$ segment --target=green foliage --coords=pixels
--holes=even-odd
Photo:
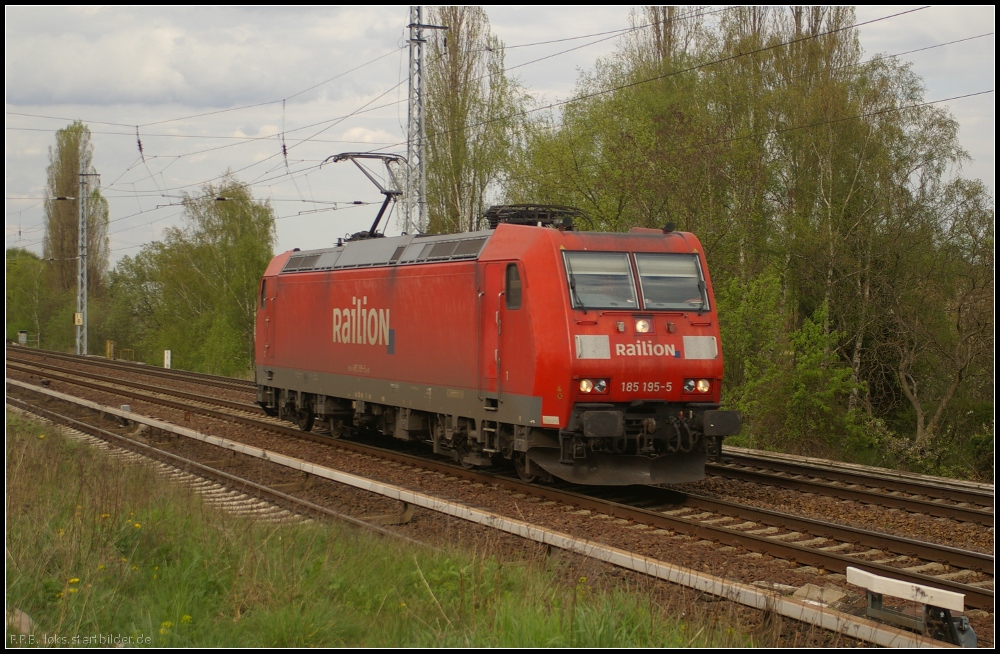
[[[430,8],[429,23],[449,26],[447,32],[437,32],[429,39],[426,70],[427,100],[425,106],[427,198],[428,224],[419,226],[425,233],[451,233],[478,229],[479,218],[487,207],[488,197],[497,192],[497,185],[505,173],[523,120],[524,94],[518,83],[504,72],[504,45],[491,31],[488,17],[480,6],[441,6]]]
[[[728,359],[726,399],[742,413],[743,432],[734,442],[757,448],[799,451],[806,454],[842,456],[873,445],[858,412],[848,410],[847,401],[855,387],[850,368],[837,359],[836,348],[840,335],[836,332],[824,332],[827,317],[825,308],[818,309],[812,317],[790,332],[785,327],[791,320],[782,307],[780,283],[774,275],[764,275],[751,281],[745,289],[734,283],[721,289],[720,312]]]
[[[700,236],[712,272],[723,330],[727,401],[745,412],[744,443],[876,460],[885,438],[899,438],[946,461],[966,461],[965,476],[982,468],[970,439],[961,444],[948,435],[964,404],[993,403],[993,201],[982,182],[948,178],[966,155],[957,144],[957,122],[942,108],[924,103],[922,82],[907,65],[890,58],[863,59],[851,7],[811,7],[729,7],[711,27],[687,8],[647,7],[632,22],[648,25],[625,40],[619,51],[582,75],[575,99],[556,116],[543,116],[529,126],[506,190],[510,201],[576,205],[594,216],[594,229],[619,231],[671,222]],[[953,445],[966,455],[949,455]]]
[[[28,330],[31,345],[60,350],[73,349],[75,345],[75,330],[73,320],[77,302],[80,198],[84,193],[84,212],[87,218],[87,261],[90,352],[101,350],[102,334],[92,326],[101,323],[109,253],[107,234],[109,215],[108,203],[100,192],[92,165],[93,153],[88,126],[78,121],[56,132],[56,145],[50,149],[45,190],[45,217],[44,256],[40,257],[18,248],[7,250],[6,292],[7,296],[6,330],[8,339],[16,339],[18,330]],[[81,173],[85,174],[86,187],[81,189]]]
[[[8,341],[16,341],[19,329],[28,331],[33,345],[41,332],[44,319],[47,314],[51,295],[45,280],[45,264],[40,257],[26,250],[19,248],[6,249],[6,267],[5,271],[6,285],[5,311],[6,321],[6,337]]]
[[[147,244],[137,256],[123,258],[110,276],[110,301],[105,329],[118,346],[135,349],[137,356],[151,363],[161,362],[164,349],[171,349],[174,367],[228,375],[245,375],[251,370],[254,356],[254,330],[258,288],[261,276],[273,256],[274,215],[269,203],[255,201],[245,186],[230,177],[217,186],[205,187],[201,195],[184,199],[186,227],[166,230],[164,241]]]
[[[73,320],[76,304],[76,289],[59,290],[53,279],[58,273],[47,261],[24,249],[14,248],[6,251],[6,331],[8,340],[16,341],[19,329],[28,331],[29,346],[58,350],[72,350],[75,346],[75,335]],[[101,299],[97,298],[90,305],[91,321],[102,312]],[[100,334],[91,334],[91,352],[94,345],[100,342]]]

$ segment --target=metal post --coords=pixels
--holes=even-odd
[[[82,318],[84,313],[84,297],[86,286],[86,264],[85,259],[86,225],[84,204],[85,200],[85,188],[86,178],[81,170],[79,174],[80,191],[78,197],[78,263],[76,317],[74,321],[76,325],[76,354],[81,355],[85,351],[84,338],[84,326],[85,322]]]
[[[88,225],[89,213],[88,208],[89,194],[83,195],[82,246],[82,311],[83,315],[82,334],[82,352],[84,356],[89,354],[88,312],[89,286],[88,273],[89,269],[88,260],[88,246],[89,242],[88,233]]]
[[[80,196],[78,200],[79,204],[78,279],[77,312],[81,317],[81,322],[77,324],[76,341],[76,354],[88,355],[88,259],[88,221],[89,213],[87,204],[89,199],[88,187],[88,177],[97,177],[99,182],[99,175],[95,173],[88,173],[80,172]]]

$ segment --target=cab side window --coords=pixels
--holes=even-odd
[[[506,302],[506,309],[515,310],[521,308],[522,298],[522,284],[516,263],[509,263],[506,269],[506,290],[505,294]]]

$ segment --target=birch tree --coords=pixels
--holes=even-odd
[[[491,195],[497,194],[523,120],[524,94],[515,80],[507,76],[504,70],[504,45],[491,31],[487,15],[481,7],[443,6],[430,9],[429,16],[431,23],[447,26],[446,30],[436,31],[427,46],[425,125],[427,144],[427,193],[429,224],[421,227],[429,233],[447,233],[475,230]]]

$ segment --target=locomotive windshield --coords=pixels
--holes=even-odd
[[[629,254],[621,252],[563,252],[573,309],[626,309],[704,311],[709,308],[706,286],[698,257],[693,254],[634,253],[642,304],[641,308],[637,299],[636,286]]]
[[[708,300],[704,281],[698,257],[692,254],[658,254],[636,253],[635,256],[644,306],[646,310],[655,309],[702,311],[708,309]]]
[[[634,309],[638,308],[634,283],[630,264],[627,253],[591,252],[564,252],[565,261],[573,307],[582,309],[599,308],[611,308]]]

